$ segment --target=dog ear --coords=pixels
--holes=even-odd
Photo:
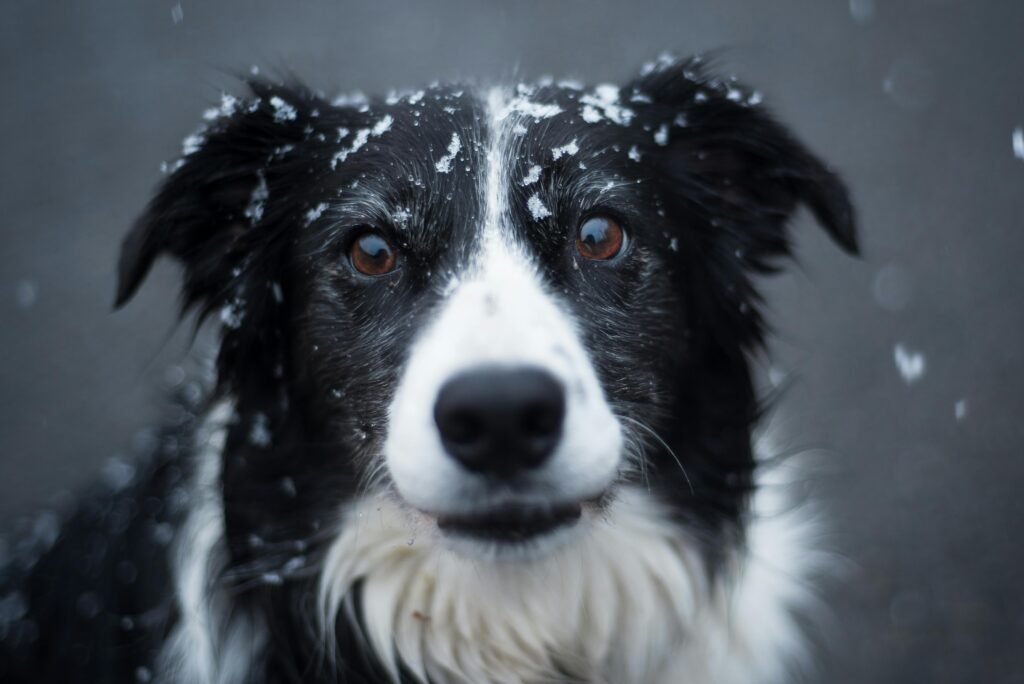
[[[263,252],[274,239],[273,191],[288,170],[287,153],[308,138],[308,119],[322,103],[306,90],[251,80],[252,100],[238,100],[225,95],[220,106],[205,113],[209,123],[184,141],[184,154],[123,242],[118,268],[118,282],[115,307],[121,307],[132,297],[158,257],[165,254],[176,258],[184,266],[183,309],[200,304],[204,313],[228,300],[233,282],[244,268],[243,261]]]
[[[647,67],[643,75],[627,87],[626,93],[651,102],[649,115],[658,149],[665,149],[654,157],[662,162],[660,170],[672,189],[666,194],[690,205],[681,209],[706,216],[713,231],[724,232],[733,244],[729,245],[754,270],[771,271],[774,258],[790,253],[786,223],[798,205],[805,205],[834,241],[848,253],[858,253],[854,211],[847,190],[841,179],[798,141],[762,107],[760,94],[745,90],[733,81],[723,81],[705,75],[700,57],[684,62],[665,60]]]

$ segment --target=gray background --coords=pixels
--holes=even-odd
[[[834,617],[822,636],[821,668],[810,679],[823,682],[1020,682],[1024,676],[1024,600],[1020,589],[1024,467],[1020,462],[1022,389],[1024,160],[1014,158],[1010,132],[1024,121],[1024,3],[941,0],[803,0],[620,3],[576,0],[406,2],[108,2],[48,3],[7,0],[0,18],[0,221],[0,521],[12,521],[92,479],[110,456],[129,453],[161,415],[162,396],[187,348],[187,336],[174,327],[176,271],[164,263],[125,312],[111,314],[117,243],[160,178],[159,161],[173,158],[203,109],[252,64],[292,70],[325,91],[358,89],[371,91],[460,77],[504,79],[550,75],[619,81],[659,53],[724,48],[723,67],[760,88],[775,111],[848,177],[862,212],[864,260],[843,257],[804,217],[798,224],[800,265],[766,284],[778,330],[772,375],[795,378],[773,420],[789,447],[815,449],[824,504],[843,572],[824,593]],[[902,379],[893,358],[897,343],[925,356],[925,374],[911,384]]]

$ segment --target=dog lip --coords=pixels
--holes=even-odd
[[[550,505],[507,505],[478,512],[440,515],[436,517],[438,527],[443,533],[492,541],[511,543],[528,540],[551,532],[559,528],[575,524],[582,517],[582,504],[578,502]]]

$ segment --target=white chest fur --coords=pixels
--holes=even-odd
[[[756,495],[746,542],[732,550],[725,574],[712,583],[692,541],[666,515],[643,489],[626,490],[603,517],[583,521],[591,528],[582,536],[539,561],[471,562],[446,551],[434,533],[416,529],[420,524],[388,500],[365,499],[349,512],[347,525],[326,558],[321,585],[321,605],[325,626],[344,608],[353,583],[363,580],[362,620],[370,643],[394,673],[400,662],[419,677],[440,684],[534,684],[575,681],[597,684],[727,684],[777,681],[803,645],[790,611],[807,598],[805,583],[808,564],[802,543],[810,529],[807,522],[773,505],[770,487]]]

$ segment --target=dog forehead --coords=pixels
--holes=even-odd
[[[668,144],[670,122],[657,121],[656,107],[651,97],[633,87],[624,89],[607,83],[589,86],[573,81],[542,80],[536,84],[521,84],[508,90],[498,106],[491,105],[492,114],[500,123],[504,161],[513,177],[512,190],[528,194],[584,189],[598,182],[607,189],[609,180],[617,179],[614,185],[641,174],[648,153]]]
[[[467,87],[443,84],[354,103],[357,124],[338,128],[331,161],[344,185],[340,204],[373,209],[372,214],[399,228],[413,243],[435,244],[439,239],[456,238],[466,255],[487,230],[511,223],[541,223],[550,215],[559,196],[580,189],[585,195],[608,194],[640,170],[641,145],[634,142],[638,136],[652,139],[636,109],[650,100],[608,84],[587,88],[573,81],[543,82],[505,87]],[[338,106],[352,114],[353,101],[338,100]]]

